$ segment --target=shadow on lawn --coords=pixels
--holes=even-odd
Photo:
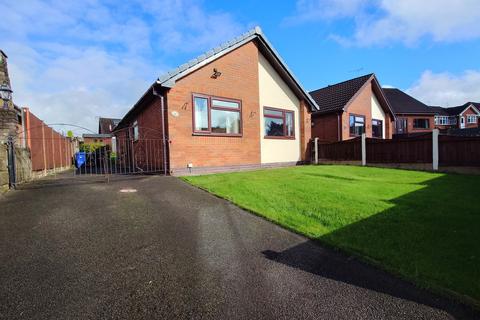
[[[478,275],[475,260],[469,261],[468,257],[480,258],[480,233],[476,232],[480,223],[480,215],[478,211],[465,213],[465,199],[476,199],[480,184],[470,176],[446,175],[425,182],[425,187],[392,200],[393,207],[363,220],[351,224],[336,230],[319,238],[321,242],[332,244],[345,250],[358,253],[378,261],[385,261],[392,269],[401,270],[411,277],[417,275],[420,279],[432,275],[437,278],[448,277],[464,288],[477,285],[475,280]],[[327,278],[444,310],[459,318],[480,318],[480,313],[470,307],[419,289],[409,282],[401,280],[353,258],[318,245],[317,241],[307,241],[298,245],[280,252],[268,250],[263,253],[268,259]],[[463,277],[456,278],[459,273],[463,273]]]

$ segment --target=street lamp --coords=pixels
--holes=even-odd
[[[5,84],[0,85],[0,98],[4,101],[3,108],[8,109],[8,101],[12,100],[12,92],[13,92],[10,88],[10,87],[7,83],[3,83]]]

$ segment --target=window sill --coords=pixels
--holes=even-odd
[[[204,136],[221,137],[230,137],[239,138],[243,137],[243,134],[229,134],[213,133],[209,133],[196,132],[192,133],[192,136]]]
[[[291,137],[279,136],[264,136],[264,139],[281,140],[295,140],[295,137]]]

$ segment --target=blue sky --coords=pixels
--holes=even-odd
[[[194,1],[187,0],[133,1],[12,1],[0,0],[0,4],[7,14],[0,22],[0,46],[8,55],[15,101],[18,105],[27,106],[49,123],[64,122],[86,125],[95,130],[98,116],[121,117],[160,74],[257,25],[261,27],[274,46],[307,89],[311,90],[371,72],[376,73],[382,85],[394,86],[405,90],[429,104],[452,106],[471,100],[480,101],[480,0],[448,0],[309,0],[287,1]]]

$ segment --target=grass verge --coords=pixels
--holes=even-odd
[[[351,166],[302,166],[279,169],[185,177],[184,180],[298,233],[361,257],[422,286],[452,295],[478,307],[480,302],[480,179],[476,176],[461,175]]]

